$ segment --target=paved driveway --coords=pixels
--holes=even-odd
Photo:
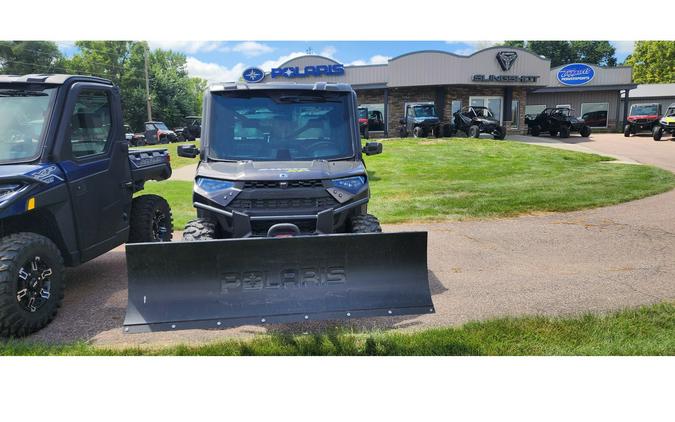
[[[417,317],[378,318],[350,321],[348,326],[358,329],[378,328],[408,330],[456,324],[501,316],[530,314],[563,315],[605,311],[675,299],[675,190],[663,194],[624,204],[579,212],[538,215],[507,219],[385,226],[385,231],[424,230],[429,231],[429,274],[436,314]],[[249,326],[225,330],[193,330],[177,332],[124,335],[121,328],[126,302],[126,280],[123,248],[121,247],[68,273],[68,285],[64,305],[55,321],[30,339],[53,342],[83,340],[109,345],[156,345],[213,341],[230,336],[246,336],[266,331],[301,332],[312,331],[344,322],[278,325],[265,328]],[[564,143],[553,143],[548,146],[567,148],[578,146],[602,153],[622,156],[628,160],[657,165],[675,171],[675,142],[655,142],[648,138],[624,139],[622,135],[592,135],[590,141],[571,138]],[[547,139],[523,137],[520,141],[543,142]]]

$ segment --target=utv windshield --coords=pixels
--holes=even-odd
[[[218,160],[255,160],[280,161],[348,158],[354,155],[353,146],[352,119],[349,108],[349,94],[337,92],[291,91],[258,92],[248,91],[246,92],[214,93],[211,111],[209,150],[209,157]]]
[[[367,119],[368,117],[368,110],[366,109],[360,109],[362,108],[358,109],[359,114],[359,118],[363,119]]]
[[[45,125],[51,105],[52,100],[57,88],[49,88],[41,90],[7,89],[0,88],[0,163],[29,161],[38,157],[40,145],[46,129]]]
[[[415,117],[436,117],[435,107],[432,105],[420,105],[418,106],[414,106],[414,109]]]
[[[669,108],[666,112],[666,117],[671,117],[675,116],[675,107],[671,107],[673,108]]]
[[[161,122],[157,123],[154,123],[154,125],[157,129],[161,130],[168,131],[169,129],[166,125],[165,123]]]
[[[632,105],[630,115],[633,116],[640,116],[657,115],[658,111],[657,110],[657,104],[650,104],[648,105]]]

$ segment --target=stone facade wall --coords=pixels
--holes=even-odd
[[[438,102],[440,96],[444,96],[443,121],[451,122],[452,101],[459,100],[462,107],[468,105],[470,96],[493,96],[504,97],[504,86],[483,86],[477,85],[475,86],[440,86],[418,87],[389,88],[388,115],[388,128],[389,136],[398,136],[399,121],[404,115],[404,104],[410,102],[434,102],[440,110]],[[512,100],[519,100],[519,122],[517,128],[511,128],[511,122],[503,122],[510,133],[524,133],[526,129],[524,122],[525,108],[527,101],[527,87],[513,87]],[[384,103],[384,89],[370,89],[368,90],[357,90],[357,96],[359,104]]]

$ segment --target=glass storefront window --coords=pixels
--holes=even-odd
[[[581,118],[585,121],[586,125],[591,127],[602,128],[606,128],[608,125],[608,115],[609,103],[581,103]]]
[[[451,114],[453,114],[460,110],[462,106],[461,100],[453,100],[451,104]]]
[[[535,116],[539,114],[544,111],[547,107],[546,105],[526,105],[525,110],[525,115],[528,116]]]
[[[470,106],[480,106],[487,107],[493,114],[496,119],[502,122],[502,97],[470,97]]]
[[[385,124],[384,117],[384,103],[374,103],[372,104],[360,104],[359,107],[368,108],[368,131],[384,131]]]
[[[519,101],[517,100],[513,100],[512,103],[512,116],[511,127],[515,129],[517,129],[519,125]]]

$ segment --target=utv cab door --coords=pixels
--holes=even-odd
[[[132,196],[132,184],[130,167],[128,159],[128,145],[125,141],[121,117],[119,91],[111,86],[89,83],[75,83],[71,87],[67,97],[60,126],[59,143],[62,165],[69,188],[75,230],[77,234],[81,262],[89,260],[125,242],[128,238],[129,226],[129,218]]]

